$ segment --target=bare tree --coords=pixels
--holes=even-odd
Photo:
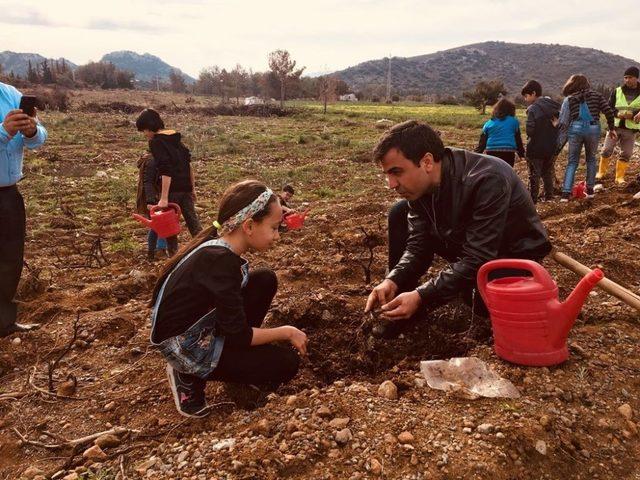
[[[295,71],[296,61],[291,59],[289,52],[286,50],[277,50],[269,53],[268,60],[269,68],[278,79],[280,84],[280,107],[284,108],[285,91],[287,82],[294,79],[299,79],[306,66]]]
[[[327,110],[327,103],[330,101],[335,101],[336,97],[338,83],[338,79],[333,75],[327,75],[318,78],[318,92],[319,98],[323,103],[323,113],[326,114]]]
[[[170,88],[172,92],[179,93],[184,93],[187,89],[187,87],[185,79],[181,73],[174,69],[170,73],[169,78]]]

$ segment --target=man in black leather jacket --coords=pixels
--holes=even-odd
[[[389,217],[389,273],[384,281],[373,289],[367,301],[365,313],[380,305],[384,317],[390,320],[408,319],[421,310],[436,308],[461,295],[468,301],[475,286],[477,270],[486,262],[498,258],[521,258],[539,261],[551,251],[551,245],[528,191],[512,168],[500,159],[459,149],[445,148],[439,136],[429,125],[412,120],[395,126],[385,133],[374,150],[374,157],[385,173],[390,188],[406,199],[392,208]],[[425,283],[418,286],[419,279],[431,265],[436,253],[450,264]],[[475,295],[480,314],[487,314],[479,296]],[[514,273],[497,271],[490,279]]]

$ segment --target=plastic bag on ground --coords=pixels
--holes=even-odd
[[[511,382],[501,377],[489,366],[477,357],[462,357],[446,360],[421,361],[420,370],[430,388],[451,392],[466,398],[490,397],[495,398],[520,398],[520,392]]]

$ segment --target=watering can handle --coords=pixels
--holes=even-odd
[[[482,297],[486,303],[486,286],[488,282],[488,277],[491,272],[498,269],[516,269],[528,271],[532,274],[535,281],[550,288],[555,287],[554,281],[544,267],[535,261],[522,259],[497,259],[485,263],[479,270],[477,276],[477,282],[478,288]]]
[[[178,204],[172,203],[168,203],[167,208],[171,208],[175,210],[178,216],[180,216],[181,212],[180,206]],[[150,212],[152,214],[155,212],[159,210],[163,210],[163,208],[162,208],[157,205],[151,207]]]

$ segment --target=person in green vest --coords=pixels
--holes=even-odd
[[[618,87],[612,92],[609,102],[615,113],[615,130],[617,134],[617,140],[608,135],[606,137],[600,160],[599,169],[595,179],[601,184],[606,175],[615,146],[619,144],[622,153],[616,163],[615,176],[615,183],[620,185],[625,183],[625,174],[633,151],[635,140],[640,130],[640,84],[639,80],[640,72],[638,67],[633,66],[624,71],[624,84]]]

